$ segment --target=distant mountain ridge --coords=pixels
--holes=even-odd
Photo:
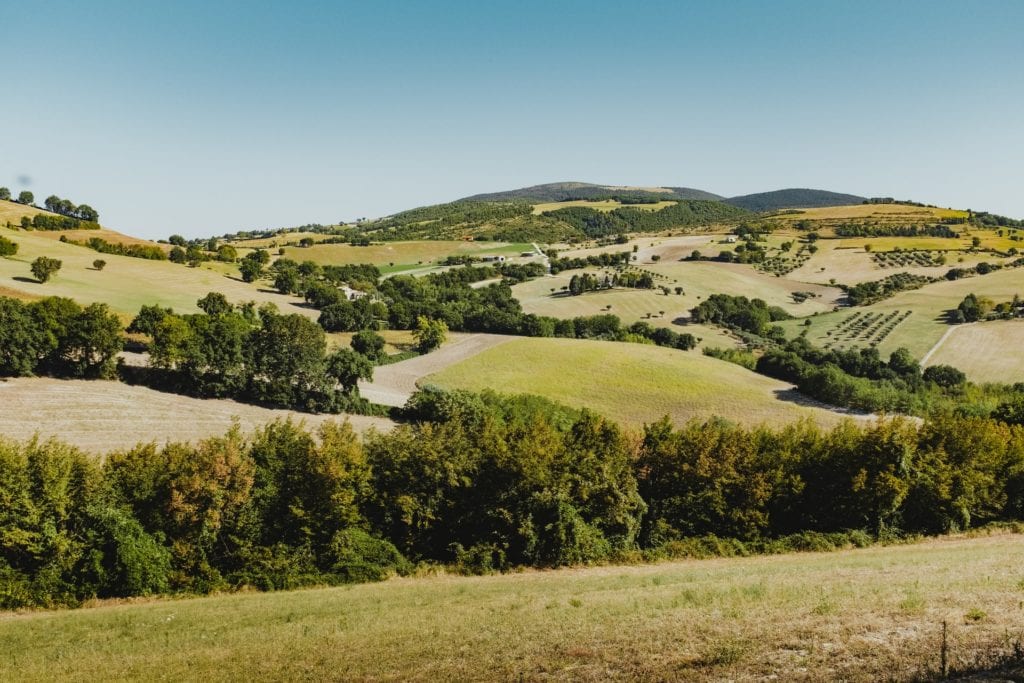
[[[473,195],[456,201],[479,201],[488,202],[511,201],[523,201],[542,203],[613,198],[649,200],[697,200],[718,201],[754,212],[774,211],[791,208],[810,208],[856,204],[862,203],[867,199],[863,196],[809,188],[790,188],[760,193],[729,197],[698,189],[674,186],[639,186],[607,185],[570,181],[543,184],[509,190]]]
[[[518,200],[542,203],[586,199],[601,199],[615,196],[665,200],[710,200],[721,201],[723,196],[697,189],[681,187],[624,186],[616,185],[603,185],[579,182],[557,182],[504,191],[479,194],[464,198],[458,201],[507,201]]]
[[[773,211],[792,208],[812,208],[858,204],[863,203],[867,198],[855,195],[805,188],[790,188],[779,190],[733,197],[723,200],[725,203],[755,212]]]

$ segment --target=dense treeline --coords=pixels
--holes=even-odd
[[[690,311],[692,321],[696,323],[708,323],[741,330],[756,335],[765,337],[778,336],[770,323],[792,318],[785,310],[775,306],[769,306],[761,299],[749,299],[744,296],[734,296],[723,294],[713,294]]]
[[[1024,220],[1013,219],[1000,215],[982,211],[983,212],[971,212],[969,221],[975,224],[986,227],[1001,227],[1024,228]]]
[[[446,226],[507,218],[528,214],[532,212],[532,206],[526,202],[495,202],[457,201],[451,203],[421,207],[399,213],[374,223],[374,228],[388,228],[400,226],[409,223],[418,223],[430,221]]]
[[[553,257],[549,259],[549,263],[552,275],[562,271],[590,267],[614,267],[628,264],[631,259],[631,252],[625,252],[611,253],[608,252],[584,257]]]
[[[0,377],[43,375],[67,378],[109,378],[114,375],[117,355],[123,348],[122,327],[118,317],[109,311],[105,304],[94,303],[84,308],[68,298],[50,297],[31,303],[25,303],[13,298],[0,297]]]
[[[1014,388],[1000,385],[988,385],[981,387],[967,383],[964,374],[955,368],[943,365],[933,366],[923,369],[905,348],[896,349],[885,362],[875,348],[825,350],[813,346],[802,336],[780,347],[769,349],[756,361],[756,372],[794,383],[801,393],[831,405],[869,412],[897,413],[924,416],[940,411],[971,415],[987,416],[1004,403],[1015,400],[1018,394]]]
[[[270,305],[257,309],[254,304],[232,305],[220,293],[211,293],[197,303],[204,313],[180,316],[158,306],[144,306],[127,331],[151,336],[149,368],[124,369],[127,378],[177,392],[203,397],[228,397],[315,412],[372,412],[374,408],[358,395],[357,381],[372,378],[372,362],[349,348],[342,348],[328,354],[325,333],[319,325],[299,314],[281,315]]]
[[[937,280],[936,278],[902,272],[887,276],[881,280],[864,282],[853,285],[839,285],[846,293],[850,305],[868,305],[892,296],[898,292],[917,289]]]
[[[568,207],[545,212],[544,215],[561,220],[578,229],[590,238],[633,232],[656,231],[671,228],[704,225],[722,221],[741,219],[749,215],[748,211],[716,201],[698,200],[683,200],[655,211],[644,210],[639,208],[623,207],[606,212],[589,207]]]
[[[960,237],[960,233],[953,230],[946,225],[869,225],[861,223],[850,223],[834,227],[835,236],[843,238],[852,237],[885,237],[889,236],[908,237],[924,236],[955,239]]]
[[[65,230],[95,230],[101,227],[98,223],[69,216],[56,216],[45,214],[38,214],[33,217],[23,216],[20,223],[22,228],[28,230],[58,231]]]
[[[67,199],[63,199],[55,195],[50,195],[44,202],[44,206],[50,211],[57,214],[87,222],[96,223],[99,219],[99,215],[97,211],[87,204],[76,205]]]
[[[85,241],[79,241],[70,239],[62,234],[60,241],[89,248],[101,253],[119,255],[152,260],[168,260],[168,254],[161,248],[155,245],[120,243],[112,243],[98,237],[92,237]]]
[[[316,438],[290,422],[275,422],[246,439],[235,432],[196,444],[142,445],[98,460],[57,442],[0,443],[0,499],[6,502],[0,521],[0,607],[74,605],[91,598],[242,588],[277,589],[372,580],[410,571],[417,563],[440,563],[473,572],[703,554],[723,549],[742,552],[826,548],[907,534],[953,531],[1024,516],[1024,428],[995,420],[952,416],[917,424],[896,418],[861,427],[848,422],[826,431],[806,421],[781,429],[745,428],[719,421],[674,427],[666,419],[645,428],[640,438],[597,416],[529,397],[508,398],[428,390],[415,395],[404,411],[410,422],[360,440],[347,425],[325,425]]]

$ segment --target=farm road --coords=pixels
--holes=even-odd
[[[925,355],[921,360],[919,364],[923,367],[926,366],[929,360],[944,343],[955,330],[964,328],[976,323],[968,323],[964,324],[951,326],[935,344]]]
[[[417,389],[417,382],[423,377],[438,372],[454,364],[476,355],[486,350],[515,338],[514,336],[479,333],[468,335],[444,345],[436,351],[394,364],[375,368],[373,383],[360,382],[359,387],[361,396],[375,403],[391,406],[402,406]]]

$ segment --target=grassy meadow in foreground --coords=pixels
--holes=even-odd
[[[490,389],[507,394],[527,393],[540,395],[575,407],[587,407],[610,418],[636,426],[670,415],[678,424],[693,418],[708,419],[717,415],[745,424],[781,424],[809,416],[826,425],[835,424],[840,414],[786,400],[791,385],[751,372],[735,364],[701,355],[698,351],[685,352],[657,346],[584,340],[522,338],[494,347],[420,381],[421,385],[433,384],[446,388],[476,390]]]
[[[604,567],[469,578],[441,577],[405,579],[339,588],[159,601],[0,617],[0,679],[9,681],[78,680],[510,680],[765,680],[901,680],[939,667],[942,622],[949,626],[949,660],[952,667],[968,667],[978,656],[1021,637],[1024,543],[1019,535],[998,535],[978,538],[946,538],[913,545],[735,559],[694,560],[642,566]]]

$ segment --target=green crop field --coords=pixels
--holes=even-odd
[[[696,351],[686,352],[648,345],[565,339],[520,338],[483,352],[420,381],[420,386],[432,384],[448,388],[536,394],[576,407],[586,407],[614,419],[634,425],[652,422],[666,415],[681,423],[693,418],[704,420],[718,415],[745,424],[781,424],[808,416],[828,425],[840,420],[838,413],[793,402],[788,384],[759,375],[733,364],[705,356]]]
[[[960,667],[1021,637],[1023,543],[1017,535],[955,537],[909,545],[764,557],[682,561],[643,566],[603,567],[472,578],[426,577],[327,589],[106,605],[70,611],[0,616],[0,678],[6,681],[93,680],[585,680],[828,680],[869,681],[903,679],[939,670],[942,623],[948,624],[948,663]]]
[[[410,266],[434,264],[451,255],[494,255],[517,256],[522,252],[533,250],[532,245],[525,243],[515,243],[427,240],[419,241],[377,243],[364,247],[356,247],[346,244],[318,244],[312,247],[284,247],[285,256],[300,262],[308,260],[323,265],[360,264],[369,263],[377,265],[386,271],[389,266]]]
[[[258,285],[245,283],[238,279],[236,266],[229,267],[236,274],[232,277],[217,270],[224,268],[225,264],[207,264],[197,269],[173,263],[99,253],[87,248],[59,242],[39,232],[0,228],[0,235],[20,244],[16,257],[0,258],[0,287],[18,292],[27,297],[66,296],[82,303],[104,302],[120,313],[135,314],[143,304],[158,304],[171,307],[180,312],[197,312],[196,301],[208,292],[220,291],[232,301],[274,302],[285,312],[297,312],[316,317],[317,311],[294,305],[299,299],[278,294]],[[62,260],[62,269],[46,284],[37,283],[31,275],[30,264],[35,258],[43,255]],[[101,271],[94,270],[91,263],[98,259],[106,261],[106,267]]]

